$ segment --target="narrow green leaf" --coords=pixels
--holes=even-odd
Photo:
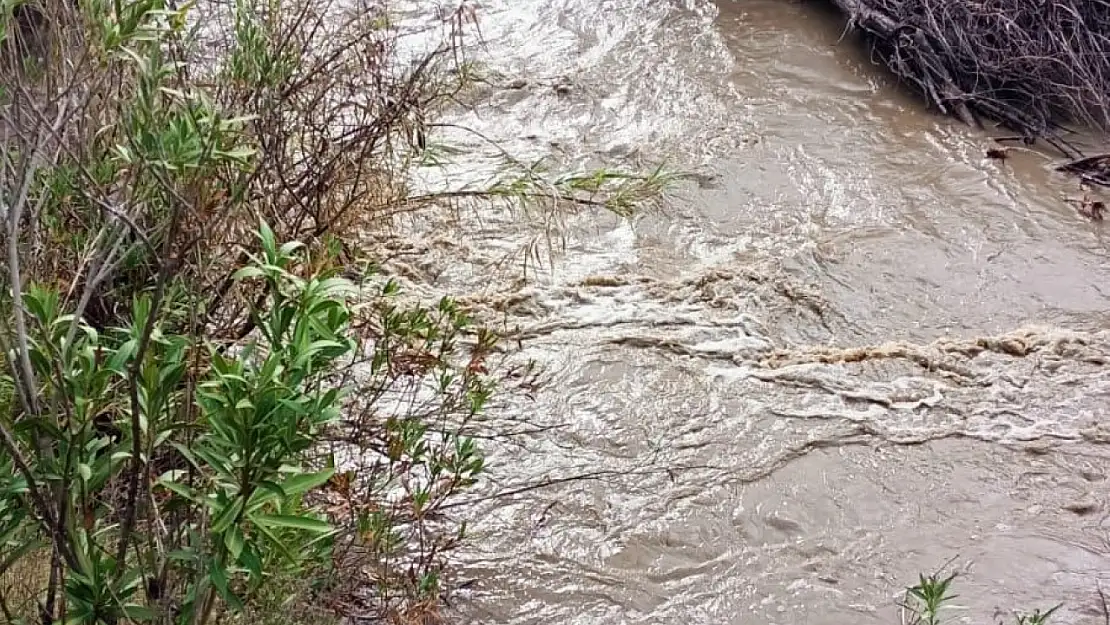
[[[203,460],[211,468],[219,473],[226,478],[231,479],[235,477],[230,466],[230,459],[210,448],[202,446],[197,446],[193,451],[196,456]]]
[[[240,563],[248,572],[251,578],[252,585],[256,587],[263,582],[262,562],[258,555],[253,548],[245,548],[240,558]]]
[[[227,157],[228,159],[242,163],[247,163],[258,151],[245,147],[240,147],[229,151],[215,150],[213,154],[217,155]]]
[[[243,506],[243,498],[237,495],[230,504],[221,509],[212,522],[211,531],[218,534],[223,532],[234,523]]]
[[[106,368],[114,372],[122,374],[126,371],[126,366],[137,350],[138,341],[134,339],[130,339],[122,344],[106,362]]]
[[[281,257],[288,257],[293,255],[293,253],[299,249],[306,247],[303,242],[297,241],[288,241],[280,246],[279,250]]]
[[[255,516],[252,515],[248,517],[254,524],[261,533],[264,536],[279,550],[289,563],[296,564],[298,560],[285,544],[282,540],[281,540],[268,528],[264,525],[258,523]]]
[[[288,478],[284,482],[281,487],[285,494],[290,495],[302,494],[324,484],[334,475],[335,471],[334,467],[315,473],[299,473]]]
[[[172,480],[163,478],[158,480],[157,484],[190,501],[196,502],[198,501],[191,489],[187,486]]]
[[[253,493],[247,507],[248,512],[252,514],[260,509],[268,503],[276,499],[285,499],[288,495],[280,486],[267,480],[263,480],[258,484],[259,488]]]
[[[252,520],[259,525],[269,527],[283,527],[292,528],[321,533],[331,532],[334,529],[326,522],[308,517],[288,515],[253,515]]]
[[[180,550],[174,550],[166,554],[167,559],[182,562],[198,562],[198,554],[194,551],[190,549],[182,549]]]
[[[130,605],[123,607],[123,614],[128,619],[136,621],[150,621],[155,619],[159,614],[153,609],[149,607],[138,605]]]
[[[240,269],[233,274],[232,279],[237,281],[249,278],[260,277],[265,275],[262,270],[255,266],[247,266]]]
[[[121,577],[117,585],[117,594],[125,594],[130,595],[138,586],[142,581],[142,570],[136,567],[134,568],[129,568]]]
[[[235,610],[242,610],[243,605],[240,599],[234,594],[229,589],[227,576],[225,570],[217,563],[214,561],[210,563],[209,572],[209,578],[212,584],[217,590],[226,603]]]
[[[171,446],[175,449],[196,469],[200,469],[200,465],[192,452],[188,447],[176,442],[170,442]]]
[[[224,544],[234,561],[238,561],[243,549],[244,543],[244,537],[240,528],[236,526],[231,526],[224,534]]]
[[[264,220],[260,220],[259,232],[258,233],[264,251],[268,260],[273,261],[277,251],[276,238],[271,228]]]

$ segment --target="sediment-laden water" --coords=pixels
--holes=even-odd
[[[522,286],[515,254],[530,235],[508,219],[463,219],[413,243],[394,265],[424,288],[461,295],[470,305],[501,316],[544,371],[546,384],[532,398],[512,397],[502,416],[541,430],[489,448],[492,476],[505,485],[588,475],[485,503],[472,510],[476,535],[461,575],[476,582],[453,603],[470,623],[601,625],[654,624],[830,625],[899,622],[897,602],[905,585],[952,558],[967,623],[997,622],[1012,607],[1047,607],[1064,600],[1059,623],[1104,623],[1098,580],[1110,581],[1106,399],[1110,393],[1109,271],[1105,235],[1064,201],[1075,185],[1052,172],[1049,158],[1023,152],[1003,162],[985,158],[990,137],[929,113],[893,86],[822,5],[778,0],[487,0],[480,8],[484,62],[501,73],[483,105],[452,117],[524,158],[555,155],[565,163],[670,164],[699,174],[655,211],[629,219],[587,213],[568,223],[565,251]],[[453,139],[483,146],[477,135],[454,133]]]

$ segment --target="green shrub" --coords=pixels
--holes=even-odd
[[[436,613],[452,549],[466,538],[466,521],[447,521],[443,512],[480,479],[485,462],[473,434],[503,372],[492,363],[497,339],[450,300],[402,305],[396,282],[364,283],[376,259],[375,234],[399,213],[472,201],[539,209],[540,223],[561,208],[596,207],[625,214],[667,178],[608,171],[560,176],[517,163],[489,185],[410,192],[410,172],[437,153],[426,121],[475,81],[474,66],[460,53],[467,16],[448,16],[443,42],[412,64],[399,53],[403,36],[380,5],[353,10],[313,0],[256,0],[172,5],[161,0],[94,0],[51,4],[35,33],[35,47],[13,44],[15,0],[0,0],[0,249],[5,286],[0,301],[0,348],[7,373],[0,381],[0,581],[0,612],[10,622],[118,623],[313,622],[353,610],[400,621]]]

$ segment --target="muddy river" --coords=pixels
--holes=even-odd
[[[586,476],[486,502],[472,513],[474,538],[460,575],[475,582],[452,601],[465,622],[489,624],[829,625],[899,623],[897,602],[906,584],[948,562],[961,573],[956,623],[1012,622],[1010,608],[1045,608],[1063,600],[1056,623],[1106,623],[1097,587],[1110,587],[1110,522],[1107,518],[1110,426],[1104,418],[1110,385],[1110,270],[1104,233],[1064,201],[1075,185],[1051,171],[1051,160],[1028,152],[1002,162],[984,158],[989,136],[931,114],[897,89],[820,3],[763,0],[486,0],[479,8],[484,63],[501,74],[478,108],[451,117],[527,159],[552,154],[568,164],[668,164],[698,173],[697,183],[678,187],[659,209],[629,219],[591,213],[567,221],[564,251],[522,285],[514,252],[528,236],[509,219],[463,220],[418,243],[408,271],[426,285],[483,303],[518,330],[524,354],[543,367],[545,384],[532,398],[508,397],[503,419],[541,430],[488,446],[493,476],[503,486]],[[455,138],[482,149],[483,141],[465,133]]]

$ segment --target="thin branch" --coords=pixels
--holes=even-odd
[[[70,325],[63,348],[64,350],[63,357],[67,354],[75,339],[79,326],[82,322],[84,314],[92,297],[103,280],[112,273],[124,256],[120,254],[121,248],[124,240],[122,236],[115,239],[113,247],[102,247],[101,252],[105,257],[99,260],[95,258],[91,261],[92,268],[73,314],[74,318]],[[98,241],[101,233],[98,233]]]
[[[139,478],[145,464],[142,459],[141,406],[139,396],[139,386],[142,380],[142,368],[161,309],[165,294],[166,285],[176,264],[172,262],[164,262],[159,274],[155,294],[152,299],[137,351],[131,366],[129,390],[131,412],[130,416],[132,444],[131,469],[128,476],[127,492],[119,540],[115,559],[120,564],[117,570],[117,577],[127,570],[123,564],[132,536],[137,510],[137,496],[139,488]]]
[[[31,364],[23,299],[22,279],[19,253],[20,225],[31,181],[37,168],[34,163],[36,154],[40,148],[43,134],[39,133],[40,142],[34,149],[24,168],[24,176],[18,192],[11,204],[4,207],[8,220],[8,269],[13,301],[13,313],[15,326],[16,356],[18,360],[18,380],[21,387],[21,397],[25,402],[24,408],[30,415],[39,415],[37,399],[37,385]]]
[[[6,623],[16,623],[15,619],[7,604],[7,602],[4,597],[4,589],[0,587],[0,612],[4,617]]]
[[[64,528],[60,526],[55,517],[49,503],[30,468],[28,461],[20,450],[16,441],[10,430],[0,423],[0,444],[13,460],[17,469],[26,481],[29,495],[40,523],[51,536],[59,547],[65,560],[70,567],[77,568],[78,564],[66,538]]]

